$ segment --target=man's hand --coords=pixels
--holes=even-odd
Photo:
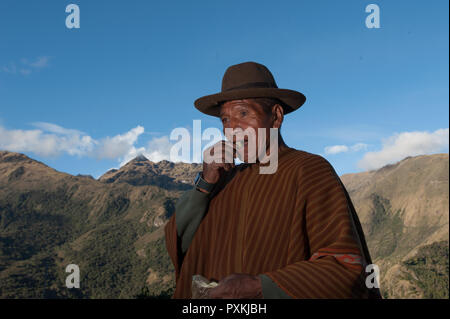
[[[203,170],[202,177],[207,183],[214,184],[218,182],[221,176],[221,171],[229,171],[235,166],[234,161],[235,156],[236,158],[236,153],[232,143],[225,141],[220,141],[204,151],[203,156],[204,159],[203,164]],[[216,151],[222,149],[220,153]],[[228,163],[225,161],[228,160]],[[214,150],[216,150],[215,154]]]
[[[208,293],[207,298],[216,299],[263,299],[261,280],[259,276],[255,276],[246,274],[233,274],[224,278],[220,281],[218,286],[209,290]]]

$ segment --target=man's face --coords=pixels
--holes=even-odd
[[[235,142],[243,139],[244,143],[242,147],[237,146],[237,153],[240,159],[245,162],[254,161],[254,157],[250,154],[249,158],[249,142],[252,143],[252,140],[248,138],[248,136],[239,135],[229,136],[227,128],[230,128],[234,130],[241,129],[244,131],[248,128],[252,128],[255,133],[255,142],[256,154],[260,154],[261,150],[266,150],[269,143],[270,129],[273,124],[273,119],[271,115],[266,113],[263,108],[251,99],[245,99],[243,100],[238,100],[228,101],[223,104],[220,111],[220,116],[223,126],[224,133],[228,140]],[[258,128],[264,128],[264,133],[266,137],[265,141],[259,137],[259,132]]]

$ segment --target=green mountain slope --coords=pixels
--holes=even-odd
[[[434,154],[436,155],[409,157],[395,164],[386,166],[378,170],[355,174],[348,174],[341,177],[350,195],[361,220],[373,261],[380,268],[381,290],[385,298],[423,298],[448,296],[448,259],[447,266],[441,257],[448,253],[449,219],[449,169],[448,154]],[[440,269],[437,277],[432,275],[434,267],[426,268],[412,265],[410,261],[419,258],[427,250],[435,252],[433,256],[429,256],[430,260],[437,261],[436,267]],[[447,282],[447,289],[445,294],[439,285],[430,286],[426,272],[435,279],[439,278],[441,284]],[[440,249],[435,249],[435,245],[439,245]]]
[[[152,182],[146,175],[156,175],[151,171],[140,171],[140,178],[151,181],[140,186],[134,186],[125,181],[115,183],[101,182],[88,177],[74,176],[56,171],[21,154],[0,151],[0,296],[4,298],[56,298],[60,297],[109,298],[133,298],[145,287],[149,288],[149,292],[156,295],[173,287],[173,270],[165,250],[162,228],[166,220],[173,212],[174,203],[181,194],[179,183],[170,176]],[[65,267],[69,264],[77,264],[80,269],[80,289],[66,289],[65,284]],[[192,180],[199,169],[195,167],[184,171],[185,177]],[[134,170],[132,165],[142,163],[141,159],[127,164],[126,171]],[[144,164],[157,165],[148,161]],[[157,184],[162,180],[164,185]]]

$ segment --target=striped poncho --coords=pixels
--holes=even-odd
[[[191,298],[191,280],[193,275],[199,274],[211,280],[218,281],[230,274],[239,273],[267,276],[287,295],[293,298],[356,298],[379,297],[378,289],[368,289],[365,284],[365,266],[371,262],[364,236],[357,216],[347,192],[333,168],[323,157],[303,151],[287,148],[279,153],[278,168],[275,174],[259,174],[259,163],[238,165],[232,179],[211,199],[187,248],[182,249],[182,237],[177,231],[177,210],[165,227],[167,249],[175,267],[176,288],[173,298]]]

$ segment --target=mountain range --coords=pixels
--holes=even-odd
[[[143,156],[138,156],[117,170],[110,170],[96,180],[90,176],[81,175],[75,176],[55,170],[40,162],[18,153],[0,151],[0,298],[168,298],[174,290],[174,270],[166,251],[164,240],[164,224],[174,212],[175,202],[192,184],[194,177],[202,168],[201,164],[174,163],[167,161],[153,163]],[[373,261],[380,268],[381,290],[385,298],[448,298],[448,211],[449,207],[448,154],[434,154],[407,158],[393,165],[386,166],[378,170],[341,176],[361,220]],[[80,289],[65,288],[65,266],[76,263],[80,269]]]

